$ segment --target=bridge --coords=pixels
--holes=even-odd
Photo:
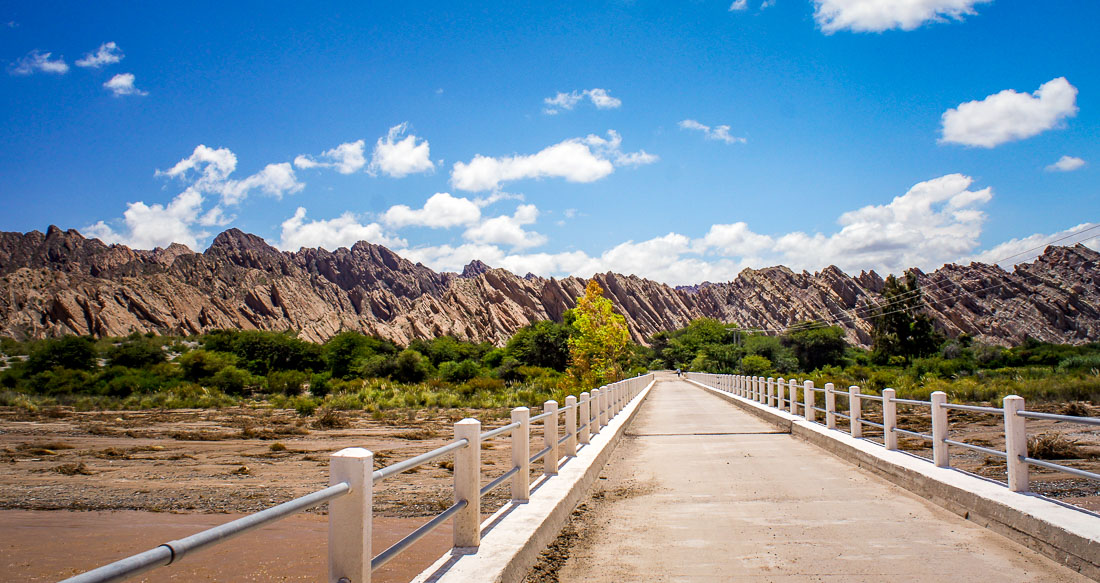
[[[374,472],[370,451],[352,448],[332,455],[330,488],[75,577],[67,581],[119,581],[309,507],[330,503],[329,581],[369,582],[371,573],[414,542],[447,521],[453,521],[455,547],[413,581],[520,581],[595,484],[617,496],[606,497],[583,524],[584,533],[556,574],[561,581],[831,581],[932,580],[1075,581],[1100,580],[1100,516],[1029,493],[1027,467],[1040,465],[1095,479],[1098,475],[1027,457],[1027,418],[1100,425],[1100,420],[1027,411],[1019,397],[1006,398],[1003,408],[949,404],[940,392],[927,401],[899,400],[890,388],[877,395],[800,380],[721,375],[656,373],[609,385],[559,404],[550,401],[537,416],[520,407],[507,425],[484,432],[473,418],[456,423],[455,441],[439,449]],[[375,555],[371,545],[371,485],[448,454],[455,457],[455,504],[401,541]],[[950,439],[947,410],[962,409],[1004,418],[1005,451]],[[1002,484],[951,468],[950,446],[1005,458],[1009,480]],[[493,478],[482,474],[478,443],[510,436],[513,466]],[[896,406],[927,407],[933,431],[927,435],[898,427]],[[480,498],[494,488],[509,486],[514,501],[488,517],[480,513]],[[898,450],[898,435],[932,442],[931,461]]]

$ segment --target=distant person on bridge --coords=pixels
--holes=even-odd
[[[677,368],[675,372],[676,372],[677,377],[680,377],[681,375],[681,369],[679,368]]]

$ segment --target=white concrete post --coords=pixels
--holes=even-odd
[[[795,415],[797,414],[797,406],[798,402],[797,397],[797,381],[791,377],[788,382],[790,395],[789,410],[790,414]]]
[[[849,404],[850,426],[851,436],[855,438],[862,438],[861,406],[860,387],[852,385],[849,389]]]
[[[782,376],[776,379],[776,407],[782,411],[785,407],[785,380]]]
[[[453,528],[453,536],[454,546],[462,548],[478,547],[480,543],[480,510],[481,452],[480,441],[481,423],[476,419],[468,418],[454,423],[455,440],[467,439],[468,443],[465,447],[455,451],[454,466],[455,503],[466,501],[466,506],[454,515]]]
[[[565,446],[564,455],[568,457],[575,457],[577,450],[577,397],[570,395],[566,397],[565,429],[567,438],[564,445]]]
[[[1025,410],[1025,400],[1021,397],[1014,395],[1005,397],[1003,404],[1004,413],[1008,483],[1010,490],[1016,492],[1027,492],[1029,488],[1029,469],[1027,463],[1022,459],[1028,455],[1027,444],[1026,418],[1016,415],[1018,411]]]
[[[600,391],[599,416],[599,422],[601,427],[608,425],[610,419],[609,412],[609,393],[610,389],[606,386],[603,386]]]
[[[948,410],[942,406],[946,403],[947,395],[942,391],[936,391],[931,394],[932,422],[933,450],[933,462],[938,467],[950,467],[950,457],[948,445],[945,441],[948,436]]]
[[[826,383],[824,387],[825,391],[826,415],[826,427],[829,429],[836,429],[836,403],[833,383]]]
[[[520,423],[520,426],[512,430],[512,467],[518,468],[517,474],[511,479],[511,497],[513,501],[528,501],[530,496],[530,447],[529,443],[530,435],[529,409],[525,407],[517,407],[511,411],[511,421]]]
[[[544,474],[548,476],[558,474],[557,469],[559,457],[558,446],[558,404],[554,400],[549,400],[544,403],[544,413],[549,412],[553,414],[543,419],[544,427],[544,447],[549,448],[549,452],[544,456]]]
[[[891,388],[887,388],[882,391],[883,400],[882,405],[883,409],[884,443],[887,450],[897,450],[897,435],[894,430],[896,427],[896,404],[894,400],[897,392]]]
[[[580,394],[579,407],[579,414],[580,422],[582,426],[579,431],[578,439],[580,444],[588,444],[590,441],[591,418],[590,409],[590,395],[587,391]]]
[[[372,548],[371,544],[372,526],[373,452],[362,448],[346,448],[329,456],[330,486],[346,482],[351,487],[347,494],[329,502],[329,531],[328,542],[329,564],[329,583],[336,583],[343,578],[355,582],[370,583]]]
[[[814,408],[815,404],[815,393],[813,389],[814,385],[813,381],[809,380],[805,380],[803,385],[804,393],[804,418],[808,421],[812,422],[815,421],[816,412]]]
[[[774,385],[775,381],[774,377],[768,377],[766,382],[767,384],[767,402],[768,406],[773,407],[775,406]]]
[[[756,380],[757,402],[762,403],[766,403],[765,378],[762,376],[757,376]]]
[[[594,435],[599,434],[601,426],[599,422],[600,392],[600,389],[592,389],[589,402],[590,416],[588,424],[591,434]]]

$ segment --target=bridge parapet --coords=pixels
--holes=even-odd
[[[501,529],[499,521],[520,506],[531,506],[533,489],[552,497],[555,482],[569,482],[554,478],[564,468],[572,469],[569,460],[583,457],[579,474],[590,483],[625,426],[624,409],[633,413],[655,378],[649,374],[613,383],[577,397],[568,396],[563,408],[554,401],[546,401],[543,413],[532,417],[527,407],[513,409],[510,424],[483,433],[477,419],[464,419],[454,424],[455,440],[434,450],[372,472],[374,453],[362,448],[347,448],[330,455],[330,487],[178,540],[66,579],[61,583],[97,583],[121,581],[179,560],[184,556],[322,504],[329,503],[329,583],[370,583],[372,573],[453,517],[454,556],[477,556],[487,529]],[[416,530],[377,555],[371,556],[372,490],[375,483],[454,453],[454,504]],[[482,487],[481,443],[506,433],[511,437],[512,467]],[[479,500],[506,482],[511,484],[512,501],[482,525]],[[529,456],[531,422],[541,422],[545,447],[533,456]],[[543,477],[531,484],[529,467],[540,460],[544,463]],[[554,537],[561,525],[543,516],[538,523]],[[572,483],[557,487],[571,493],[579,488],[575,475]],[[594,437],[601,427],[609,428],[602,437]],[[532,539],[540,543],[532,558],[548,541]],[[515,570],[516,560],[506,566]],[[565,435],[558,437],[563,425]]]
[[[831,382],[818,389],[811,380],[788,379],[788,391],[777,391],[775,404],[760,401],[758,377],[687,372],[687,379],[831,452],[872,471],[948,509],[1042,553],[1094,579],[1100,580],[1100,515],[1029,493],[1028,466],[1039,466],[1100,482],[1099,474],[1030,457],[1027,448],[1027,419],[1042,419],[1100,427],[1100,418],[1060,415],[1026,410],[1024,398],[1012,395],[1004,399],[1002,408],[949,403],[945,392],[933,392],[929,401],[898,398],[894,389],[886,388],[878,395],[862,392],[859,386],[837,391]],[[1005,451],[949,438],[949,413],[952,409],[1002,417],[1004,425]],[[1006,460],[1007,483],[990,480],[951,469],[950,447],[962,448]],[[928,407],[932,433],[915,432],[897,426],[897,405]],[[932,442],[932,460],[898,451],[898,435]],[[867,405],[881,413],[882,424],[866,419]],[[869,427],[882,431],[881,443],[872,440],[863,431]],[[848,432],[836,428],[836,418],[848,420]],[[825,408],[816,407],[817,392],[825,393]],[[825,413],[825,424],[815,422],[815,412]],[[844,406],[837,407],[837,396]]]

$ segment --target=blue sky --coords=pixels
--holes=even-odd
[[[0,231],[28,231],[52,224],[143,249],[179,241],[199,251],[230,226],[257,234],[283,249],[348,246],[364,238],[439,270],[458,270],[473,258],[523,274],[588,276],[600,270],[633,273],[673,284],[730,280],[743,268],[781,264],[814,272],[832,263],[851,273],[937,267],[947,262],[1034,258],[1028,251],[1056,238],[1097,246],[1100,79],[1095,23],[1100,21],[1100,4],[1089,0],[1038,3],[1001,0],[750,0],[729,2],[652,2],[506,3],[328,6],[285,3],[95,4],[8,2],[0,11],[0,124]]]

